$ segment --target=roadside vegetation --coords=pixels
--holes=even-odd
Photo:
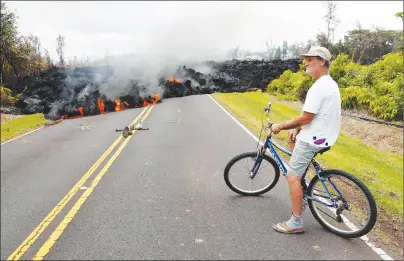
[[[43,114],[33,114],[29,115],[22,115],[18,117],[8,120],[2,120],[1,125],[1,141],[2,143],[15,137],[23,134],[38,128],[42,126],[46,123],[46,119],[45,119]]]

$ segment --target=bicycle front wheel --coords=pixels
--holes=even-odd
[[[306,193],[314,199],[308,199],[308,204],[313,215],[318,222],[326,229],[335,234],[344,238],[355,238],[360,237],[366,234],[374,227],[377,217],[377,209],[375,201],[369,189],[358,179],[354,176],[344,171],[338,170],[325,170],[319,174],[320,178],[316,175],[311,181]],[[334,206],[329,206],[333,204],[331,197],[335,200]]]
[[[224,179],[228,187],[236,193],[247,196],[256,196],[267,192],[273,188],[279,180],[280,170],[274,159],[267,155],[263,155],[261,164],[255,176],[251,177],[251,171],[256,163],[257,152],[248,152],[236,156],[227,163],[224,172]]]

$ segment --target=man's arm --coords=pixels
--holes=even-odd
[[[304,111],[301,115],[290,121],[280,124],[278,124],[277,129],[278,130],[287,130],[291,129],[300,128],[305,125],[309,124],[314,118],[317,115],[315,114]]]

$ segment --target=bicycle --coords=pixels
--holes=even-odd
[[[333,169],[324,170],[315,159],[318,154],[322,154],[331,149],[327,146],[319,151],[315,154],[301,179],[303,191],[303,203],[307,203],[311,212],[315,218],[324,228],[333,233],[344,238],[355,238],[360,237],[366,234],[374,227],[377,217],[377,207],[373,196],[368,188],[357,178],[351,174],[343,170]],[[224,179],[228,187],[235,192],[241,195],[248,196],[258,196],[272,190],[279,180],[281,170],[286,178],[288,170],[276,151],[274,147],[291,157],[292,152],[282,147],[272,139],[272,133],[271,128],[273,124],[269,118],[269,114],[271,107],[271,101],[264,109],[268,125],[266,127],[261,119],[262,126],[257,146],[255,151],[240,154],[232,158],[227,164],[224,170]],[[263,162],[267,162],[273,169],[274,175],[273,180],[267,184],[261,181],[265,187],[258,190],[249,191],[237,187],[230,180],[230,176],[229,172],[234,165],[245,158],[252,158],[254,163],[248,169],[248,175],[247,180],[252,181],[261,176],[258,173]],[[360,204],[358,208],[354,207],[342,196],[342,192],[346,193],[345,196],[354,196],[356,199],[358,195],[351,190],[356,186],[364,194],[366,199]],[[306,183],[305,178],[311,164],[315,169],[315,175],[310,181],[310,183]],[[366,224],[359,230],[358,226],[361,222],[351,221],[355,218],[360,218],[365,217]],[[340,178],[345,178],[354,183],[353,185],[338,181],[334,182],[331,180],[335,177]],[[330,210],[331,215],[314,207],[317,202],[326,209]],[[268,134],[264,144],[261,143],[261,137],[264,130]],[[368,216],[362,214],[362,213],[367,204],[370,209]],[[315,189],[315,186],[319,181],[325,191]],[[330,217],[337,225],[335,226],[326,220],[325,216]],[[344,213],[352,209],[357,211],[352,214]],[[272,155],[272,157],[264,153],[269,150]],[[330,190],[326,185],[327,180],[330,185]],[[331,188],[334,189],[336,194],[330,192]],[[319,213],[325,213],[324,217]],[[349,228],[345,232],[343,228]]]

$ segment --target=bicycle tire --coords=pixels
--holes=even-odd
[[[263,156],[263,160],[265,160],[271,164],[273,166],[274,170],[275,176],[273,180],[268,186],[263,189],[256,192],[248,192],[242,191],[238,189],[234,186],[231,183],[229,179],[229,171],[234,164],[238,161],[244,158],[251,157],[256,157],[257,153],[258,152],[247,152],[238,155],[231,159],[227,164],[224,170],[224,179],[228,187],[233,191],[241,195],[248,196],[257,196],[267,192],[273,188],[277,183],[279,179],[280,175],[280,170],[278,165],[277,165],[275,160],[269,156],[264,154]]]
[[[339,175],[344,177],[350,180],[356,184],[362,191],[366,197],[370,207],[370,216],[369,221],[367,225],[361,229],[355,232],[350,233],[346,233],[338,231],[330,227],[322,220],[314,209],[313,201],[308,198],[308,204],[311,212],[315,218],[324,228],[333,233],[341,237],[346,238],[357,238],[362,236],[366,234],[371,231],[375,224],[377,219],[377,208],[375,200],[372,194],[365,184],[357,178],[351,174],[347,172],[340,170],[334,169],[330,169],[320,172],[319,176],[325,178],[332,174],[333,176]],[[312,196],[312,191],[314,186],[319,179],[320,178],[316,175],[311,181],[308,187],[307,192],[308,195]]]

